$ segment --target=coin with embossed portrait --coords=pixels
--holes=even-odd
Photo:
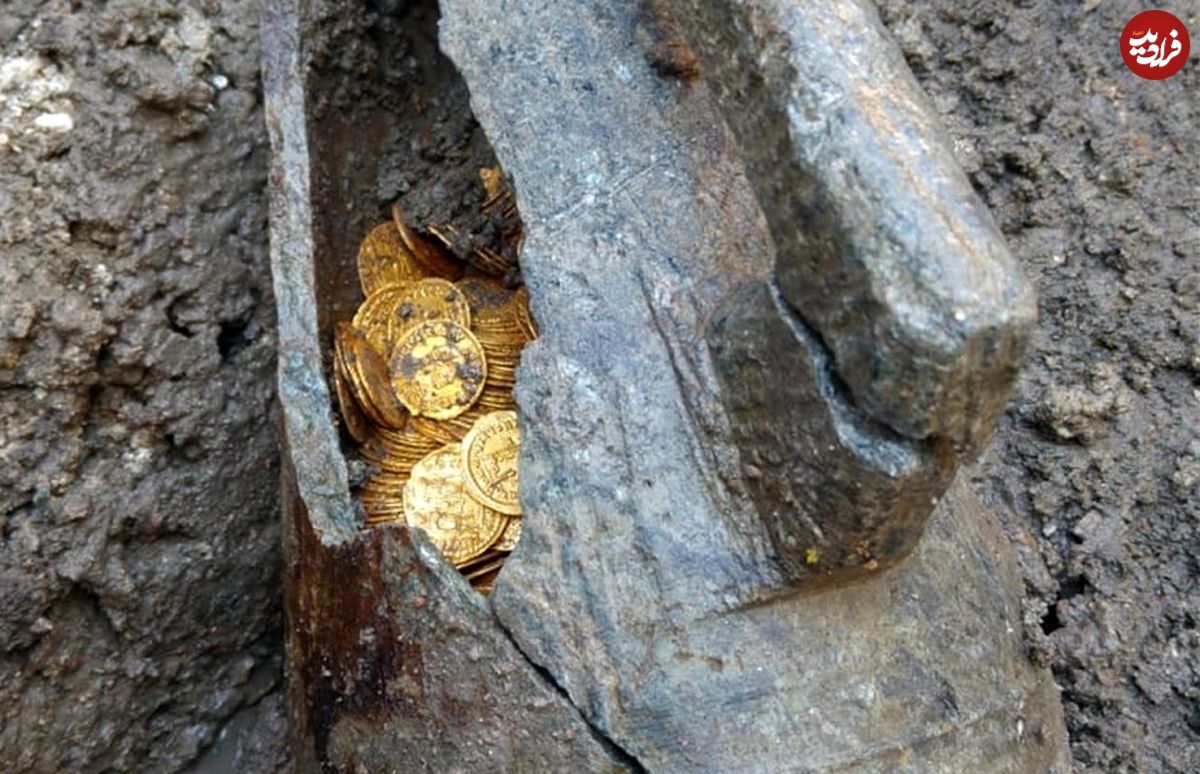
[[[392,382],[399,400],[414,414],[437,419],[450,419],[468,410],[478,398],[483,389],[487,373],[484,353],[474,335],[460,324],[447,320],[439,320],[420,324],[408,331],[395,343],[391,358]]]
[[[481,417],[467,434],[462,443],[462,464],[465,475],[465,485],[469,495],[488,507],[505,514],[515,516],[521,513],[518,486],[518,463],[520,444],[517,416],[514,411],[495,411]]]
[[[409,526],[424,530],[433,544],[455,565],[461,565],[480,555],[494,544],[505,528],[507,520],[504,516],[482,505],[465,494],[459,444],[449,444],[430,454],[413,468],[411,476],[403,491],[404,512]]]

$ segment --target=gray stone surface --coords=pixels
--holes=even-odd
[[[1086,770],[1189,771],[1196,769],[1195,694],[1193,559],[1195,551],[1195,441],[1194,356],[1196,323],[1192,173],[1195,69],[1150,88],[1127,74],[1112,49],[1111,37],[1138,8],[1133,3],[1087,4],[982,2],[966,7],[951,0],[887,0],[884,17],[953,136],[955,157],[996,214],[1017,255],[1040,280],[1043,308],[1034,357],[1020,395],[984,465],[969,471],[1015,537],[1027,586],[1025,632],[1063,681],[1077,762]],[[396,36],[369,34],[338,21],[340,60],[356,73],[371,73],[377,50]]]
[[[691,449],[700,463],[694,471],[678,473],[679,492],[701,491],[719,478],[732,490],[747,489],[752,496],[722,507],[731,512],[752,503],[760,519],[732,518],[724,533],[711,525],[704,505],[690,529],[710,544],[701,555],[737,555],[790,582],[805,582],[842,571],[857,573],[892,564],[910,551],[937,497],[953,473],[956,456],[948,439],[905,439],[861,409],[843,387],[820,340],[774,292],[776,246],[729,132],[702,85],[683,83],[673,90],[662,88],[650,57],[663,26],[645,22],[605,38],[583,32],[551,30],[532,35],[551,48],[561,45],[554,35],[576,36],[583,60],[562,76],[586,85],[555,96],[556,81],[544,82],[541,99],[565,112],[560,131],[548,135],[528,114],[533,69],[514,70],[513,57],[470,42],[475,31],[446,39],[454,51],[468,49],[498,76],[482,82],[475,99],[495,107],[507,143],[536,158],[543,173],[519,186],[522,207],[542,230],[531,229],[525,250],[535,256],[525,275],[537,296],[539,255],[557,251],[549,239],[595,246],[572,264],[545,304],[605,311],[590,327],[547,331],[548,338],[570,337],[559,347],[598,373],[618,351],[626,394],[608,400],[637,414],[641,432],[659,440],[664,467],[672,464],[680,449]],[[882,361],[903,371],[937,355],[932,349],[911,359],[880,355]],[[626,52],[611,88],[605,88],[612,66],[603,47],[611,44]],[[765,368],[760,390],[740,389],[743,369]],[[632,25],[615,10],[598,13],[598,26]],[[656,262],[630,257],[630,245],[664,257]],[[715,348],[715,361],[691,351],[700,339]],[[881,225],[895,219],[890,212],[874,207]],[[637,265],[624,275],[613,270],[623,261]],[[752,589],[783,585],[766,580],[750,582]],[[587,278],[603,276],[605,285],[594,290]],[[687,209],[672,204],[708,196]],[[960,395],[981,393],[958,383]],[[617,234],[604,243],[595,234]],[[555,377],[568,390],[570,377]],[[1006,277],[1003,263],[993,273]],[[487,30],[492,20],[476,19]]]
[[[868,0],[698,0],[675,3],[677,23],[699,56],[704,82],[710,86],[737,138],[778,252],[776,274],[783,297],[829,350],[841,380],[868,414],[908,438],[943,437],[972,452],[989,438],[1010,394],[1035,317],[1034,293],[956,161],[938,120]]]
[[[729,420],[730,435],[740,454],[744,489],[751,497],[774,552],[775,560],[791,583],[844,581],[902,561],[919,539],[929,514],[955,472],[956,456],[942,444],[910,441],[867,419],[839,387],[825,350],[806,327],[796,320],[776,290],[764,283],[730,299],[727,315],[716,320],[709,330],[714,371]]]
[[[597,2],[562,7],[536,2],[444,3],[441,40],[471,88],[473,108],[515,184],[528,235],[521,261],[543,336],[525,351],[518,390],[523,422],[522,481],[526,534],[497,586],[493,608],[518,645],[550,673],[594,725],[648,770],[763,770],[1066,771],[1065,740],[1050,676],[1029,666],[1021,647],[1013,572],[987,513],[960,487],[944,500],[930,533],[905,565],[860,584],[779,596],[797,569],[785,553],[810,551],[769,530],[770,517],[750,493],[756,462],[734,440],[739,400],[787,413],[793,400],[762,406],[774,380],[787,381],[811,408],[830,408],[816,397],[828,383],[800,335],[768,326],[769,310],[788,321],[769,291],[775,246],[736,149],[701,80],[672,80],[649,54],[663,28]],[[737,346],[757,324],[767,342],[741,355],[759,363],[764,386],[738,386],[721,348]],[[834,458],[856,452],[826,421]],[[874,449],[884,438],[860,417],[851,417]]]
[[[877,611],[883,598],[928,599],[933,578],[953,572],[936,557],[989,557],[999,552],[979,531],[970,498],[959,496],[947,511],[966,523],[957,538],[940,531],[932,555],[894,587],[863,583],[849,597],[828,590],[799,605],[797,596],[777,597],[791,581],[745,487],[705,335],[731,344],[720,325],[740,317],[726,302],[758,293],[751,310],[775,309],[766,280],[773,256],[762,218],[725,130],[703,95],[662,115],[672,132],[640,134],[646,140],[689,138],[702,160],[664,148],[665,202],[685,202],[717,181],[731,190],[720,211],[676,205],[674,221],[620,222],[594,200],[562,214],[554,240],[583,247],[595,265],[573,252],[580,274],[541,297],[591,321],[576,328],[547,324],[544,342],[574,341],[570,356],[539,364],[536,344],[522,390],[569,399],[525,402],[554,412],[529,420],[530,534],[519,551],[544,557],[562,571],[523,578],[519,559],[509,568],[529,595],[523,600],[496,595],[493,616],[440,561],[398,529],[356,533],[342,480],[352,480],[332,440],[322,332],[353,297],[350,263],[318,246],[343,240],[348,227],[338,213],[358,211],[372,202],[372,163],[384,147],[361,148],[348,168],[341,153],[344,131],[389,120],[368,97],[338,106],[353,69],[308,67],[327,53],[358,17],[315,6],[308,27],[293,4],[277,3],[266,26],[268,121],[277,146],[274,261],[280,292],[281,384],[290,466],[285,478],[290,700],[300,766],[436,768],[495,761],[502,766],[672,768],[704,761],[716,769],[742,758],[771,766],[758,748],[796,730],[776,717],[815,708],[835,715],[885,682],[898,700],[945,701],[928,692],[931,631],[944,632],[961,608],[924,604],[932,612],[903,637],[885,623],[878,650],[863,617],[852,620],[868,654],[887,651],[884,670],[812,671],[846,634],[820,606]],[[861,730],[812,735],[810,765],[828,768],[842,758],[866,767],[911,757],[919,735],[936,734],[916,759],[948,769],[983,753],[1012,766],[1058,760],[1063,748],[1052,696],[1020,657],[1016,630],[1005,629],[1012,575],[995,562],[982,566],[964,604],[997,612],[968,626],[960,641],[991,665],[940,660],[932,671],[947,674],[955,710],[919,717],[919,724],[880,726],[873,748]],[[622,235],[637,260],[644,239],[679,263],[674,273],[649,260],[645,276],[608,257],[602,235]],[[723,734],[689,711],[704,692],[735,695],[724,703],[753,726]],[[779,344],[798,348],[810,404],[829,409],[814,396],[828,379],[789,333]],[[795,651],[799,628],[811,629],[813,613],[831,624],[790,667],[778,666],[781,648]],[[538,612],[545,640],[530,640],[528,601],[557,584],[557,597]],[[643,708],[625,716],[634,665],[648,681]],[[1017,702],[1034,732],[1030,743],[1010,744]],[[636,86],[669,104],[675,86],[642,76]],[[591,275],[611,282],[605,292],[581,297]],[[579,585],[579,560],[593,571],[594,593]],[[633,136],[612,138],[612,148],[641,150]],[[868,702],[878,713],[893,713],[893,704]],[[658,729],[682,723],[669,740]],[[858,416],[838,417],[857,430]],[[538,223],[530,239],[546,240]],[[415,80],[433,78],[420,65]],[[529,277],[538,294],[536,262]],[[536,524],[554,513],[554,527]]]
[[[1111,2],[882,0],[880,11],[952,137],[956,156],[1039,289],[1039,324],[1013,405],[976,474],[979,490],[1003,517],[1026,577],[1026,625],[1033,652],[1052,667],[1061,687],[1077,770],[1088,774],[1200,772],[1200,596],[1196,560],[1200,552],[1200,188],[1196,186],[1200,140],[1200,72],[1196,52],[1178,75],[1152,84],[1128,72],[1116,49],[1116,35],[1145,4],[1129,0]],[[1200,27],[1200,5],[1193,1],[1162,5],[1182,19],[1194,35]]]
[[[251,705],[270,729],[271,705],[259,701],[279,680],[277,442],[273,423],[274,319],[267,273],[265,186],[267,151],[258,98],[256,2],[33,2],[18,0],[0,5],[0,763],[5,772],[177,771],[205,749],[232,715]]]
[[[1041,320],[1019,395],[982,467],[971,471],[1016,540],[1027,585],[1026,632],[1060,679],[1080,771],[1192,772],[1200,768],[1197,590],[1194,580],[1200,521],[1200,401],[1196,400],[1200,295],[1197,271],[1195,168],[1200,70],[1192,65],[1165,83],[1146,84],[1125,71],[1112,38],[1141,5],[1133,2],[882,0],[884,19],[952,137],[956,159],[995,214],[1016,255],[1040,284]],[[233,210],[262,201],[239,177],[263,173],[259,150],[218,180],[222,157],[239,158],[260,120],[260,105],[251,100],[257,56],[254,3],[177,3],[82,4],[13,0],[0,9],[0,58],[27,56],[35,34],[60,41],[44,55],[74,79],[72,150],[33,161],[23,131],[42,111],[35,109],[2,129],[23,155],[0,149],[2,230],[37,224],[36,233],[0,245],[0,265],[18,267],[19,287],[0,287],[0,321],[16,323],[1,350],[24,338],[20,305],[75,295],[66,272],[50,281],[25,279],[32,266],[57,266],[65,252],[45,222],[86,202],[122,202],[140,185],[205,191],[217,182],[241,193]],[[168,661],[186,664],[180,678],[114,672],[110,666],[127,641],[107,640],[108,617],[55,601],[59,582],[47,582],[46,558],[88,543],[94,524],[31,531],[21,509],[4,522],[4,633],[38,642],[51,635],[31,631],[41,609],[60,633],[52,648],[9,651],[0,669],[6,706],[39,711],[47,724],[21,738],[21,747],[57,766],[49,740],[64,754],[135,771],[136,750],[182,762],[198,727],[211,739],[209,672],[191,667],[222,659],[223,644],[242,636],[262,583],[257,573],[233,573],[214,586],[157,576],[141,590],[170,613],[228,592],[232,614],[183,627]],[[166,137],[182,108],[158,109],[148,86],[134,101],[132,76],[170,82],[172,35],[186,6],[219,20],[210,67],[234,85],[218,95],[203,138],[204,156],[170,152],[157,164],[130,161],[132,144],[145,144],[150,157],[178,144]],[[62,394],[79,394],[94,378],[64,362],[37,368],[38,378],[67,369],[71,378],[47,410],[0,374],[2,421],[45,425],[46,472],[72,469],[76,411],[61,408]],[[99,439],[108,421],[97,417],[85,454],[98,454],[107,480],[92,483],[85,499],[100,503],[128,500],[127,478],[108,463],[129,443]],[[278,693],[235,715],[224,740],[248,739],[243,751],[279,741]],[[226,565],[226,556],[179,552],[186,539],[138,540],[141,564],[155,556],[166,567]],[[200,270],[169,262],[114,273],[117,284],[171,288]],[[116,217],[119,228],[149,234],[145,247],[104,248],[104,253],[162,255],[155,207]],[[341,26],[340,59],[360,74],[387,40]],[[237,490],[249,478],[265,497],[275,486],[239,463],[219,466],[221,486]],[[247,460],[269,446],[274,425],[254,418],[238,448]],[[29,340],[56,353],[52,340],[90,342],[40,317]],[[105,304],[107,318],[130,319],[145,302],[138,292]],[[213,471],[208,459],[173,461],[153,479],[171,488],[176,470]],[[204,263],[215,279],[237,269],[234,250]],[[265,259],[247,261],[244,282],[269,286]],[[209,518],[190,498],[161,512]],[[1169,5],[1195,32],[1200,23],[1193,4]],[[130,37],[101,35],[115,17],[129,19]],[[259,733],[240,734],[246,715],[268,716]],[[30,479],[4,459],[4,487]],[[263,672],[256,671],[239,699],[251,702]],[[54,665],[78,663],[75,654],[97,656],[69,674]],[[230,209],[195,213],[193,223],[210,223]],[[21,729],[0,712],[4,740]],[[271,316],[260,302],[254,317],[269,332]],[[161,705],[154,722],[125,722]],[[118,723],[120,740],[110,747],[106,721]],[[37,652],[63,655],[57,662],[25,658]],[[30,533],[40,537],[41,554],[28,551]],[[129,63],[104,77],[90,69]],[[379,192],[380,201],[400,190],[389,182]],[[271,366],[264,358],[258,379],[269,382]],[[252,104],[231,112],[226,96]],[[203,294],[217,305],[233,291]],[[164,389],[154,368],[146,382]],[[385,1],[345,5],[391,8]],[[255,520],[272,518],[252,504]]]

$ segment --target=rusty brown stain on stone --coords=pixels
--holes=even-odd
[[[365,531],[355,539],[334,547],[323,544],[312,526],[301,497],[284,498],[291,504],[290,518],[296,541],[293,564],[287,582],[296,593],[285,594],[291,671],[294,684],[304,686],[305,704],[312,712],[298,732],[314,740],[317,763],[329,770],[328,743],[331,731],[342,715],[372,722],[383,722],[403,704],[423,702],[422,651],[419,643],[405,638],[397,625],[398,616],[383,578],[388,576],[401,578],[422,570],[415,561],[396,567],[396,559],[413,555],[406,528],[391,526]]]

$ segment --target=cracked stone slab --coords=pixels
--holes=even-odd
[[[352,770],[479,768],[571,770],[728,770],[751,765],[780,769],[966,771],[986,760],[997,771],[1043,770],[1062,763],[1062,727],[1049,678],[1024,662],[1014,627],[1014,577],[991,518],[965,491],[953,487],[911,560],[866,582],[788,593],[809,551],[789,544],[802,527],[771,528],[770,495],[754,489],[746,447],[736,437],[739,404],[726,394],[739,364],[791,358],[780,372],[829,410],[812,426],[866,472],[847,474],[849,482],[936,470],[936,447],[926,441],[888,437],[839,390],[818,342],[793,325],[772,285],[776,245],[735,145],[703,85],[663,80],[647,57],[656,33],[628,11],[590,2],[564,9],[532,3],[446,4],[444,38],[472,88],[475,109],[515,181],[530,236],[524,258],[543,337],[527,351],[518,387],[526,440],[521,467],[526,533],[487,607],[425,543],[399,527],[358,533],[346,486],[355,476],[339,455],[323,373],[322,329],[347,303],[352,274],[336,248],[375,186],[364,178],[396,125],[387,100],[369,105],[350,86],[374,65],[360,49],[381,39],[353,6],[272,0],[264,23],[268,122],[276,152],[272,256],[280,295],[281,389],[287,445],[284,484],[290,707],[301,767]],[[766,349],[735,334],[756,324],[771,332]],[[741,392],[751,412],[764,400]],[[779,508],[781,520],[804,515],[795,509]]]
[[[291,508],[284,538],[290,570],[286,589],[292,734],[300,740],[295,749],[299,767],[307,771],[412,771],[569,769],[578,766],[590,771],[615,772],[631,770],[618,750],[592,728],[552,683],[524,657],[493,617],[486,599],[477,594],[422,536],[399,527],[372,528],[334,546],[323,540],[321,516],[305,508],[303,496],[294,479],[286,480],[285,497]]]
[[[774,287],[777,243],[737,146],[703,81],[666,78],[653,55],[665,26],[599,1],[557,5],[521,0],[486,4],[443,2],[442,43],[471,88],[472,106],[515,184],[527,237],[521,261],[543,336],[524,353],[517,388],[523,435],[521,473],[525,534],[494,591],[493,608],[520,647],[551,674],[591,722],[648,770],[915,771],[1066,771],[1065,734],[1050,675],[1029,665],[1022,650],[1014,568],[992,516],[960,485],[943,493],[956,461],[932,439],[904,438],[846,395],[816,339]],[[798,509],[753,479],[789,461],[812,472],[798,485],[833,498],[879,486],[865,502],[885,503],[889,475],[893,496],[925,498],[904,513],[922,522],[940,494],[939,507],[922,542],[894,514],[864,528],[870,536],[900,535],[901,550],[879,547],[889,559],[914,551],[900,566],[857,583],[785,593],[824,544],[805,542],[833,528],[835,555],[854,529],[853,507]],[[790,446],[786,430],[761,446],[737,440],[773,393],[782,424],[797,422]],[[802,428],[821,435],[827,445],[804,450]],[[759,384],[736,385],[751,365],[760,368]]]
[[[775,588],[883,568],[910,552],[933,505],[953,474],[954,460],[933,441],[904,439],[857,408],[833,374],[817,336],[785,323],[772,291],[776,252],[767,223],[730,134],[702,85],[663,83],[648,60],[656,32],[621,10],[587,7],[593,30],[542,29],[519,41],[496,36],[483,45],[479,30],[494,31],[496,23],[481,11],[456,19],[457,6],[447,4],[443,43],[470,71],[483,71],[472,99],[494,141],[513,152],[505,167],[514,177],[527,230],[523,260],[537,318],[557,321],[526,351],[527,374],[519,390],[560,394],[563,416],[537,417],[529,400],[526,445],[538,445],[539,427],[573,426],[577,445],[595,450],[549,475],[574,481],[595,478],[594,465],[629,466],[617,451],[624,447],[640,469],[616,475],[655,482],[642,496],[672,509],[687,550],[707,559],[718,593],[746,599]],[[760,392],[745,388],[742,371],[765,362],[770,372]],[[564,65],[560,35],[571,35],[575,59]],[[698,491],[719,502],[717,519]],[[620,496],[601,498],[607,507],[624,507]],[[515,3],[513,13],[539,12]],[[552,114],[558,129],[544,131]],[[598,379],[596,391],[580,388]],[[615,59],[605,46],[624,53]]]

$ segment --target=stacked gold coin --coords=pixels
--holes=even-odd
[[[397,220],[374,228],[360,244],[357,269],[365,298],[352,319],[336,325],[333,352],[334,386],[345,430],[355,442],[369,474],[358,492],[368,525],[400,522],[421,530],[481,593],[488,593],[504,561],[520,538],[521,516],[517,482],[519,435],[512,391],[522,346],[537,336],[525,288],[509,289],[500,279],[478,272],[464,277],[464,267],[433,241]]]

